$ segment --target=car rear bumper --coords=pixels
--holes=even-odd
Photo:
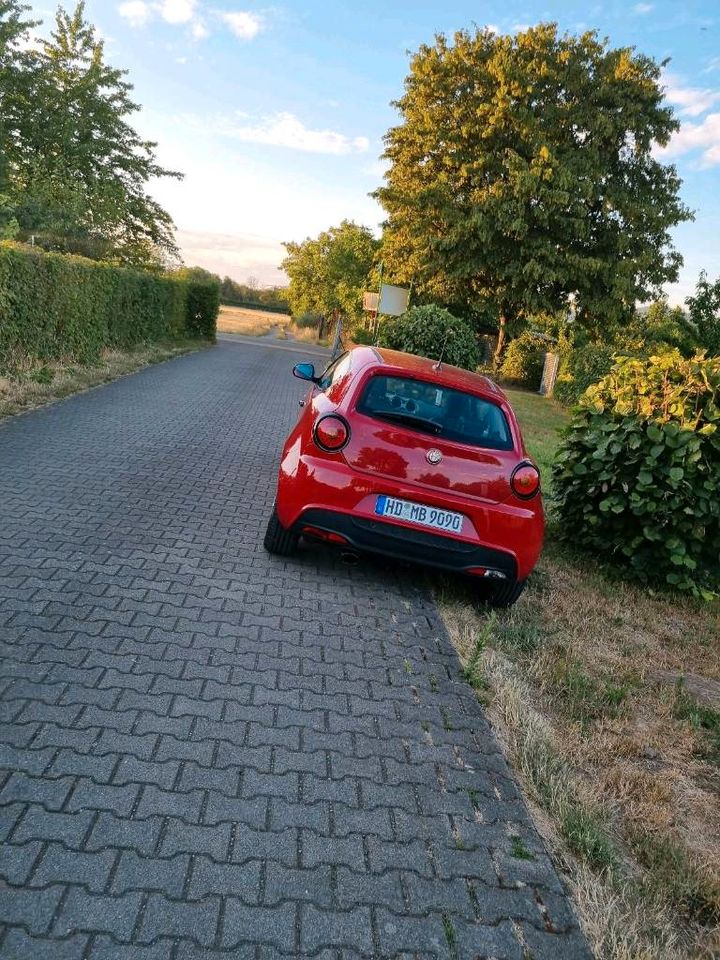
[[[331,459],[299,454],[299,445],[291,445],[286,449],[279,473],[276,504],[279,520],[286,529],[299,530],[303,524],[314,525],[307,517],[321,513],[331,531],[344,537],[354,549],[377,553],[457,571],[478,567],[497,570],[519,580],[525,580],[533,568],[541,551],[544,525],[541,499],[512,503],[473,502],[454,494],[418,488],[410,483],[360,474],[351,468],[339,457]],[[465,519],[461,533],[456,536],[426,530],[400,520],[380,518],[375,513],[377,497],[382,494],[462,513]]]
[[[510,553],[422,530],[412,529],[379,519],[372,519],[324,509],[307,509],[293,527],[300,535],[307,528],[334,534],[344,538],[347,547],[359,551],[364,551],[457,572],[488,571],[509,580],[517,579],[517,567],[515,559]]]

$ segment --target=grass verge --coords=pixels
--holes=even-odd
[[[553,540],[551,526],[545,553],[526,593],[512,610],[490,613],[478,604],[471,585],[450,579],[435,580],[436,597],[468,679],[481,698],[528,797],[536,823],[568,885],[596,955],[604,960],[709,960],[720,952],[720,604],[660,597],[607,575],[586,557],[574,557]],[[556,429],[567,418],[562,408],[536,395],[508,390],[530,450],[547,472],[557,440]]]
[[[207,345],[205,341],[185,340],[181,341],[164,341],[124,350],[106,348],[95,363],[83,364],[59,361],[49,361],[45,363],[30,362],[11,372],[0,371],[0,419],[56,401],[70,395],[113,380],[134,372],[143,367],[200,349]]]

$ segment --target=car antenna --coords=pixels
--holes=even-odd
[[[433,366],[432,369],[439,372],[442,367],[442,363],[446,345],[449,333],[447,330],[440,353],[440,356],[436,362]]]

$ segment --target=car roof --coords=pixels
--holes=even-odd
[[[493,398],[497,400],[506,400],[504,393],[489,377],[460,368],[444,362],[440,363],[432,359],[386,348],[359,346],[352,350],[358,368],[370,365],[377,367],[388,367],[387,372],[400,373],[427,379],[445,386]]]

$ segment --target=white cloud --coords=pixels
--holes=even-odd
[[[127,0],[118,7],[118,14],[125,19],[134,27],[143,27],[158,16],[167,23],[173,25],[184,25],[189,24],[194,39],[205,39],[209,34],[202,17],[196,15],[197,5],[197,0],[163,0],[151,3],[144,0]]]
[[[238,11],[234,12],[221,12],[220,17],[233,33],[239,38],[243,40],[249,40],[254,38],[263,28],[263,19],[258,15],[248,11]]]
[[[681,115],[693,117],[699,116],[720,100],[720,90],[704,89],[685,86],[682,80],[667,71],[663,77],[665,85],[665,95],[668,101],[678,107]]]
[[[669,159],[681,156],[694,151],[701,151],[698,166],[705,168],[720,165],[720,112],[708,114],[700,123],[684,123],[678,132],[674,134],[666,148],[659,148],[655,151],[660,159]]]
[[[207,38],[210,32],[202,19],[199,18],[192,22],[191,31],[193,39],[200,41]]]
[[[118,7],[118,14],[125,19],[134,27],[142,27],[151,19],[151,10],[148,4],[142,0],[128,0]]]
[[[241,125],[225,120],[221,121],[219,131],[244,141],[282,147],[307,152],[340,155],[366,151],[369,147],[368,137],[361,136],[353,138],[331,130],[314,130],[307,127],[299,119],[289,112],[281,112],[252,125]]]
[[[634,12],[639,15],[644,15],[650,13],[653,9],[653,5],[647,3],[641,2],[636,4],[633,8]]]
[[[164,0],[160,5],[160,14],[165,21],[172,24],[181,24],[188,23],[194,18],[196,4],[195,0]]]
[[[497,25],[490,23],[485,25],[484,29],[488,32],[496,35],[500,33],[499,27]]]

